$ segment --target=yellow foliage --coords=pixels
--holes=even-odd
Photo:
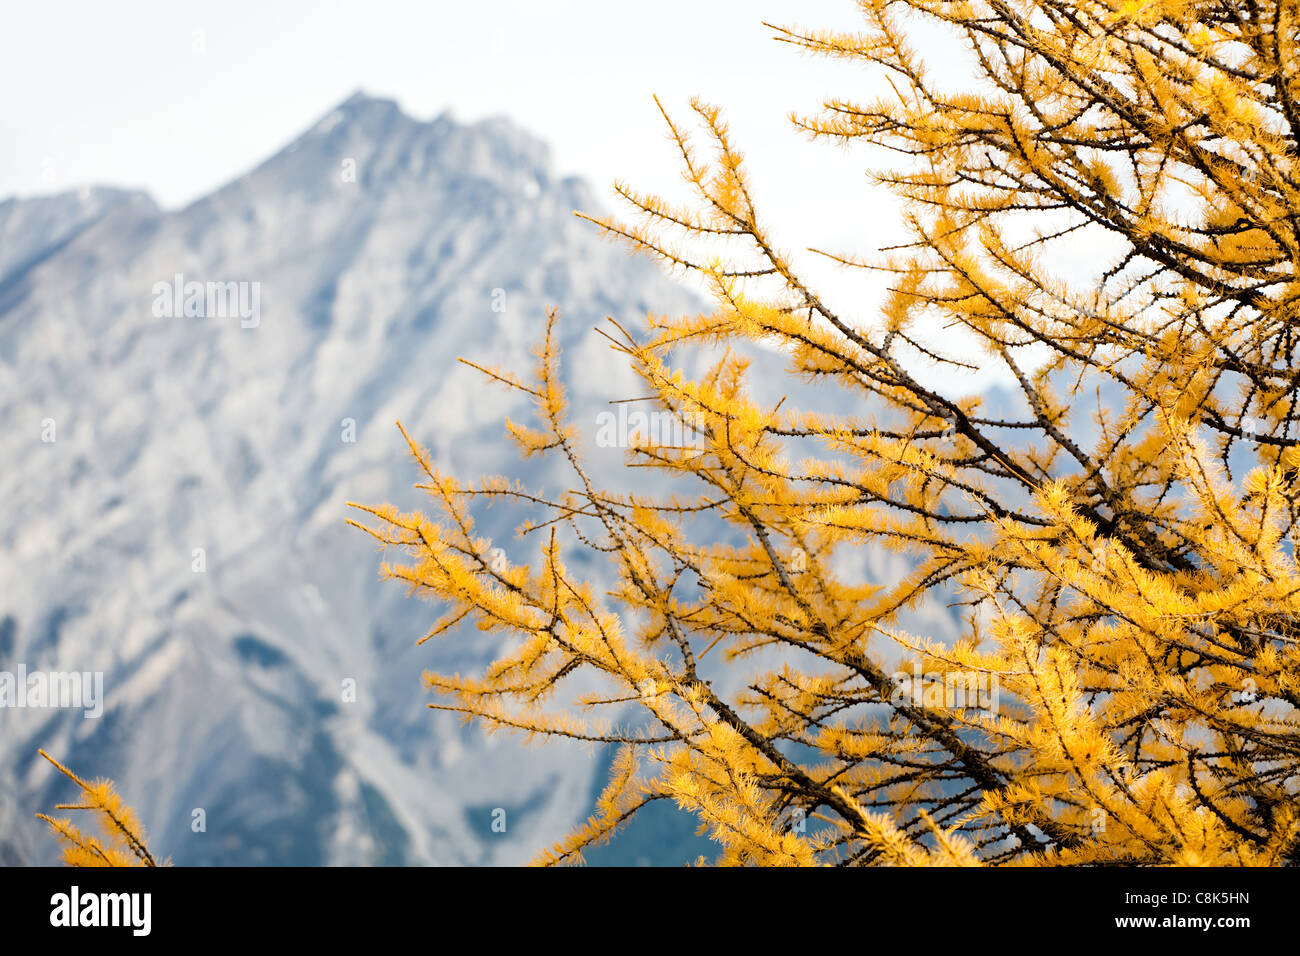
[[[538,862],[573,862],[652,800],[669,799],[696,816],[725,864],[1048,865],[1293,865],[1300,860],[1300,578],[1295,561],[1299,366],[1293,315],[1300,241],[1295,7],[1141,0],[1022,2],[861,0],[867,30],[854,34],[776,27],[778,39],[815,53],[860,61],[888,76],[891,93],[863,102],[836,99],[794,124],[821,140],[870,145],[899,164],[871,172],[899,198],[911,240],[873,254],[823,253],[846,267],[886,274],[892,285],[877,314],[842,314],[811,288],[762,225],[744,163],[718,108],[692,101],[708,151],[664,112],[694,201],[682,205],[617,184],[636,220],[593,219],[612,236],[706,282],[716,301],[710,314],[650,318],[638,333],[615,322],[608,338],[665,414],[699,432],[696,445],[652,437],[627,448],[627,462],[662,478],[653,497],[595,484],[566,413],[551,312],[533,381],[487,372],[533,399],[538,422],[508,428],[523,453],[561,456],[574,475],[570,492],[546,498],[497,478],[471,487],[443,474],[407,435],[437,516],[366,506],[369,533],[408,559],[383,571],[449,609],[428,636],[468,623],[509,638],[481,676],[426,675],[440,706],[495,727],[621,746],[597,814]],[[474,506],[503,499],[531,512],[519,533],[540,540],[534,566],[496,563],[473,533]],[[957,33],[971,52],[972,83],[956,90],[933,81],[907,34],[918,17]],[[780,347],[793,377],[854,400],[762,403],[743,352],[759,342]],[[1018,388],[1018,409],[930,386],[921,366],[960,372],[977,356]],[[905,633],[900,615],[929,602],[962,607],[964,633],[950,644]],[[1085,283],[1061,267],[1086,235],[1114,250]],[[908,561],[895,580],[864,580],[858,550],[894,550]],[[696,379],[671,363],[692,347],[724,350]],[[605,595],[593,589],[572,552],[607,563],[613,583]],[[954,346],[947,329],[959,328],[978,349]]]
[[[158,865],[147,846],[144,831],[132,809],[124,803],[109,780],[85,781],[41,749],[40,754],[61,773],[75,783],[80,791],[80,803],[58,804],[54,809],[88,811],[94,816],[100,832],[99,836],[88,834],[77,828],[68,817],[57,818],[41,813],[36,815],[48,824],[63,845],[63,859],[67,865],[77,867],[126,867]]]

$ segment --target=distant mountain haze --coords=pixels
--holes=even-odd
[[[399,418],[445,469],[466,478],[501,472],[543,489],[568,479],[548,460],[521,462],[503,430],[505,416],[528,419],[526,405],[455,358],[530,372],[547,305],[560,308],[567,386],[588,446],[609,400],[643,395],[645,389],[593,329],[607,314],[636,325],[644,314],[699,310],[696,297],[571,214],[602,205],[584,182],[552,175],[546,146],[504,119],[462,125],[447,116],[417,122],[389,101],[356,94],[248,174],[181,210],[162,210],[144,194],[105,188],[0,203],[0,497],[0,671],[103,672],[103,716],[94,719],[73,708],[0,708],[0,863],[54,863],[59,848],[32,815],[71,795],[36,750],[43,747],[83,776],[111,776],[149,829],[153,849],[180,864],[509,864],[523,862],[588,815],[606,763],[598,752],[569,742],[538,746],[464,727],[453,716],[428,710],[421,670],[470,672],[492,658],[498,638],[472,632],[414,647],[439,611],[380,578],[374,542],[345,524],[347,500],[424,507],[417,471],[393,422]],[[528,560],[508,508],[485,510],[478,528],[514,560]],[[899,557],[863,551],[861,573],[897,577]],[[606,448],[592,465],[602,480],[620,481],[622,451]],[[952,629],[952,612],[937,608],[917,612],[935,636]],[[494,810],[505,810],[506,833],[492,831]]]

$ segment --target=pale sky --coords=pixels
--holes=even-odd
[[[504,114],[550,143],[557,173],[583,175],[606,197],[615,176],[652,191],[677,191],[679,167],[651,95],[656,93],[675,117],[687,119],[693,93],[721,106],[749,163],[761,211],[787,251],[812,246],[864,254],[900,235],[888,195],[866,183],[867,155],[808,140],[787,121],[789,111],[815,112],[828,96],[867,98],[882,87],[878,71],[810,56],[776,40],[763,22],[860,29],[862,21],[853,0],[658,0],[640,5],[598,0],[461,0],[334,2],[223,0],[219,2],[50,0],[9,7],[0,40],[0,198],[48,193],[95,183],[144,188],[166,207],[179,207],[237,176],[272,154],[357,89],[396,99],[408,113],[426,120],[448,109],[460,121]],[[870,287],[813,257],[797,255],[801,269],[834,287],[826,301],[869,312]]]
[[[130,0],[120,3],[54,1],[9,7],[0,40],[0,139],[0,196],[33,194],[98,182],[144,187],[167,207],[187,203],[268,156],[355,90],[396,98],[407,112],[425,120],[448,108],[461,120],[504,113],[552,143],[560,173],[576,172],[602,185],[618,174],[634,177],[663,168],[674,171],[650,94],[680,110],[693,93],[724,106],[753,153],[803,155],[808,147],[783,118],[791,108],[814,109],[826,93],[862,89],[863,70],[811,58],[773,40],[762,19],[823,25],[857,26],[861,21],[851,0],[660,0],[642,5],[597,0],[461,0],[457,2],[313,2]]]

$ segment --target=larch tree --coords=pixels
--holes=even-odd
[[[507,425],[525,455],[560,456],[575,490],[544,498],[502,478],[470,483],[445,473],[407,436],[435,510],[429,515],[364,504],[358,525],[405,557],[382,571],[447,609],[425,638],[473,639],[462,623],[515,638],[478,675],[425,674],[437,706],[489,727],[618,744],[618,756],[594,816],[537,862],[573,862],[653,800],[670,800],[696,816],[725,864],[956,865],[1295,865],[1299,855],[1300,578],[1295,563],[1298,384],[1293,308],[1300,243],[1300,5],[1293,2],[863,0],[860,34],[772,26],[776,38],[816,54],[858,61],[888,80],[885,96],[837,100],[792,122],[815,138],[871,148],[873,182],[898,196],[908,240],[885,249],[821,253],[889,279],[882,306],[864,315],[834,310],[778,247],[759,216],[745,165],[719,110],[696,100],[691,128],[664,113],[694,200],[677,204],[618,183],[628,217],[593,220],[614,236],[709,285],[715,304],[704,314],[615,322],[609,339],[665,414],[699,432],[698,443],[642,435],[626,462],[656,475],[654,494],[596,485],[567,412],[551,313],[533,377],[483,370],[536,404],[537,423]],[[531,565],[503,563],[473,528],[476,507],[514,501],[536,558]],[[755,343],[779,346],[795,379],[818,384],[804,406],[758,400],[748,360]],[[1015,385],[1015,402],[937,389],[921,368],[961,368],[998,366]],[[972,81],[953,91],[931,78],[917,28],[950,34],[967,52]],[[925,601],[958,606],[963,636],[952,642],[906,632],[899,617]],[[912,562],[900,580],[860,580],[842,558],[858,548],[894,549]],[[1116,250],[1083,282],[1063,271],[1061,249],[1091,236]],[[704,676],[704,655],[753,671],[730,692]],[[607,587],[570,568],[576,551],[607,566]],[[686,375],[680,358],[690,349],[713,350],[707,374]],[[610,692],[569,692],[584,671]],[[928,334],[934,327],[961,328],[966,344]]]
[[[134,810],[123,802],[112,782],[104,779],[88,782],[41,749],[40,755],[77,786],[80,799],[79,803],[55,805],[56,810],[76,810],[89,812],[96,821],[100,835],[84,832],[67,817],[53,817],[39,812],[36,817],[44,820],[63,848],[63,859],[66,865],[74,867],[155,867],[160,865],[148,848],[145,833]]]

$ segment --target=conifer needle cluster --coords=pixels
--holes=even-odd
[[[573,477],[569,491],[544,497],[499,477],[471,484],[445,472],[409,437],[431,513],[363,505],[363,528],[406,557],[383,571],[447,609],[425,638],[497,635],[497,657],[478,674],[426,674],[438,706],[493,728],[613,744],[621,748],[595,815],[538,862],[574,862],[650,802],[669,799],[696,816],[727,864],[1289,865],[1300,855],[1300,576],[1295,565],[1297,436],[1296,265],[1300,252],[1300,8],[1289,2],[863,0],[860,34],[775,26],[777,39],[813,53],[859,62],[884,83],[879,97],[834,99],[794,123],[815,138],[864,148],[875,182],[898,197],[910,239],[883,250],[821,252],[889,280],[882,307],[854,315],[832,307],[779,247],[762,219],[743,157],[718,108],[695,100],[691,125],[664,114],[692,198],[682,204],[617,183],[629,216],[593,221],[670,268],[702,278],[714,296],[710,312],[613,325],[609,341],[662,410],[703,431],[702,447],[645,439],[627,451],[628,463],[658,475],[655,495],[596,484],[567,411],[552,311],[532,378],[485,370],[532,401],[537,421],[507,427],[525,455],[559,456]],[[474,527],[475,508],[494,501],[519,506],[532,563],[494,561]],[[794,379],[818,383],[825,402],[760,401],[747,357],[757,342],[779,348]],[[1018,394],[1013,404],[935,387],[933,370],[996,367]],[[906,633],[899,616],[927,601],[960,607],[965,630],[955,643]],[[920,27],[964,48],[973,81],[955,86],[932,78]],[[911,571],[893,580],[866,580],[845,557],[860,548],[902,553]],[[706,676],[706,654],[745,676],[727,686]],[[704,375],[685,374],[684,352],[718,355]],[[998,689],[995,697],[945,693],[961,681]],[[1082,264],[1070,250],[1101,244],[1114,253]],[[593,587],[590,561],[605,565],[609,586]],[[915,675],[900,683],[899,661],[915,662]]]

